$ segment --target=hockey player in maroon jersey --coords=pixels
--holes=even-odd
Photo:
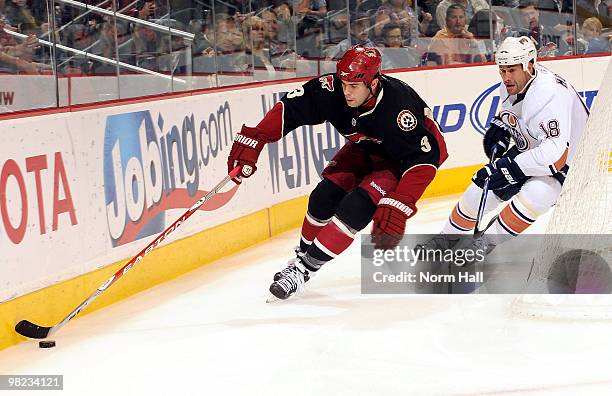
[[[442,134],[427,105],[414,90],[402,81],[381,73],[381,53],[376,49],[357,45],[348,50],[338,62],[336,72],[312,79],[282,98],[255,127],[243,126],[240,133],[236,135],[228,159],[228,170],[242,165],[242,173],[236,182],[252,175],[261,151],[266,143],[277,141],[291,131],[303,125],[313,125],[328,121],[348,140],[322,172],[322,179],[311,193],[301,232],[301,241],[295,258],[291,260],[286,268],[275,274],[269,291],[278,298],[285,299],[303,288],[304,283],[325,264],[348,248],[357,233],[373,220],[372,241],[377,249],[393,249],[404,235],[406,221],[417,212],[416,203],[434,178],[438,168],[448,157]]]

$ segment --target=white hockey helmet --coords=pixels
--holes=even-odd
[[[531,38],[525,36],[520,37],[510,37],[506,38],[496,51],[495,59],[498,66],[507,66],[521,64],[524,71],[528,71],[528,64],[532,61],[535,67],[537,52],[535,45]]]

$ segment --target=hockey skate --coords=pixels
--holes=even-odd
[[[466,260],[461,264],[455,263],[457,266],[466,268],[476,264],[482,264],[486,262],[488,256],[497,245],[488,235],[482,235],[476,238],[461,239],[461,243],[459,243],[453,248],[472,251],[477,254],[471,256],[473,259]]]
[[[461,239],[458,235],[442,234],[438,234],[433,237],[424,243],[415,245],[413,249],[416,255],[420,252],[425,252],[429,250],[438,250],[443,251],[448,249],[452,249],[458,244]]]
[[[286,268],[274,275],[279,277],[270,286],[269,290],[273,296],[281,300],[284,300],[295,294],[304,290],[304,285],[310,278],[309,272],[302,263],[300,258],[298,256],[296,259],[289,262]]]
[[[299,246],[294,247],[294,251],[296,255],[295,257],[290,259],[288,262],[286,267],[280,271],[276,272],[273,277],[273,281],[275,282],[282,278],[283,276],[288,275],[290,271],[291,273],[291,268],[295,267],[295,262],[301,257],[305,254],[301,251]]]

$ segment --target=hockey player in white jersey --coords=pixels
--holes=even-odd
[[[489,177],[488,189],[494,194],[488,194],[484,209],[485,214],[504,204],[502,210],[477,241],[489,251],[496,245],[524,231],[556,203],[579,140],[587,122],[588,111],[581,98],[571,85],[562,78],[536,63],[536,48],[528,37],[508,37],[496,51],[496,61],[502,81],[500,88],[501,110],[491,121],[491,125],[485,134],[483,142],[485,154],[491,159],[493,149],[497,148],[493,164],[484,166],[473,177],[470,185],[454,208],[440,236],[435,238],[427,245],[447,248],[452,246],[453,239],[450,234],[468,234],[473,233],[485,181]]]

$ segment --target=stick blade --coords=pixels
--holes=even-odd
[[[27,320],[21,320],[15,327],[15,331],[21,335],[29,338],[42,339],[47,338],[48,334],[52,327],[46,327],[37,325]]]

